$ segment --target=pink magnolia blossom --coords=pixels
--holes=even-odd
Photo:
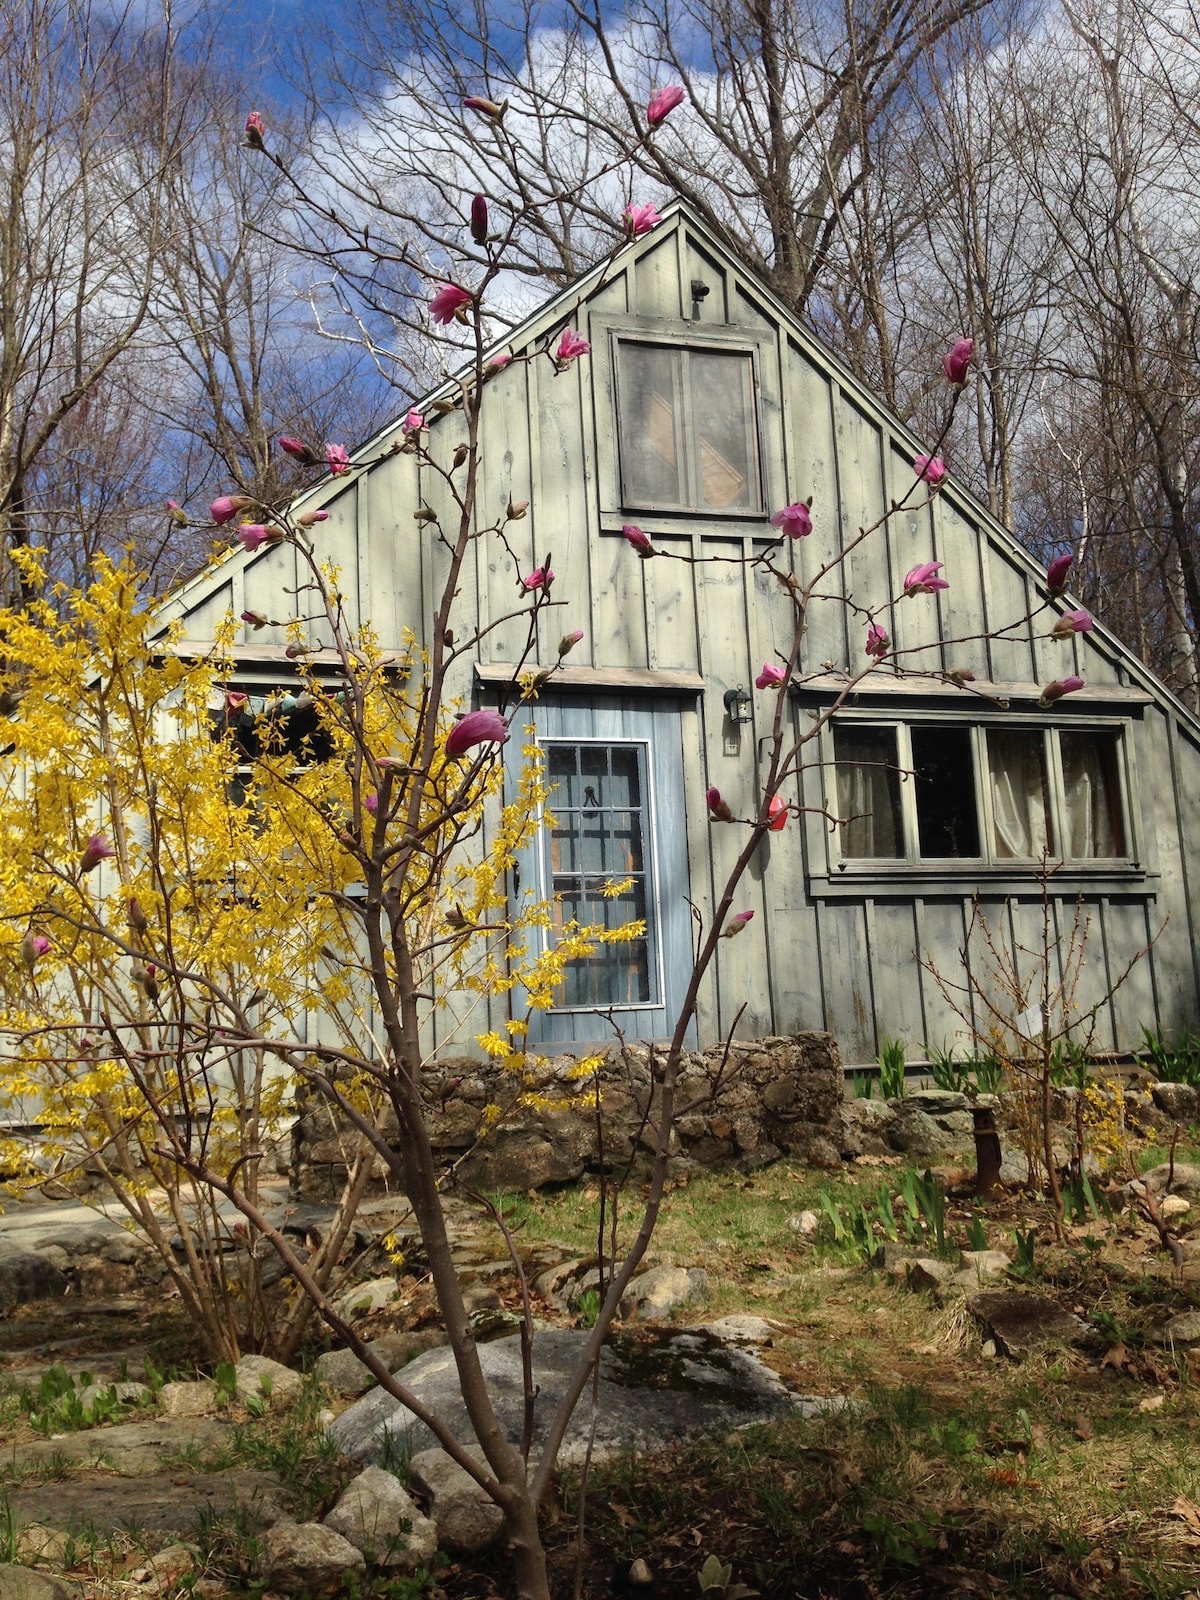
[[[242,621],[252,626],[256,632],[267,625],[269,620],[265,614],[251,610],[245,610],[239,615]]]
[[[281,436],[278,442],[281,450],[307,465],[314,464],[318,458],[302,439],[292,436]]]
[[[403,418],[401,424],[402,431],[407,434],[425,429],[425,421],[422,413],[414,409],[410,409]]]
[[[24,935],[21,944],[21,954],[25,965],[31,971],[39,958],[47,953],[50,947],[50,941],[47,936],[34,933],[31,928]]]
[[[756,688],[763,690],[777,686],[785,681],[787,675],[785,669],[773,663],[764,663],[760,673],[755,680]]]
[[[906,597],[920,594],[931,594],[949,587],[948,582],[936,575],[943,567],[943,562],[926,562],[917,565],[906,574],[903,583],[903,592]]]
[[[590,352],[590,342],[583,338],[571,328],[566,328],[563,332],[553,358],[558,362],[563,363],[568,362]]]
[[[718,788],[711,786],[706,791],[706,800],[711,820],[722,822],[733,822],[733,814],[729,806],[722,798]]]
[[[1053,559],[1047,566],[1046,575],[1047,584],[1052,595],[1061,593],[1065,589],[1068,572],[1073,562],[1073,552],[1069,552]]]
[[[787,537],[794,539],[810,535],[812,531],[812,520],[809,506],[804,502],[790,504],[773,514],[770,520],[772,526],[778,529]]]
[[[771,799],[768,804],[768,811],[770,831],[778,832],[783,830],[787,823],[789,812],[787,804],[777,793]]]
[[[559,642],[558,655],[561,659],[572,651],[575,646],[583,640],[584,636],[583,630],[574,630],[563,635]]]
[[[375,793],[369,793],[364,800],[364,806],[368,813],[373,815],[377,812],[378,804],[378,795]]]
[[[330,513],[327,509],[317,508],[300,514],[295,520],[300,527],[307,528],[329,519]]]
[[[263,118],[257,110],[252,110],[247,116],[244,129],[247,143],[254,148],[263,148],[265,129]]]
[[[447,735],[445,747],[447,757],[457,757],[473,746],[483,743],[504,743],[509,737],[508,724],[498,710],[488,708],[467,713],[456,722]]]
[[[445,284],[438,288],[430,301],[429,309],[431,317],[436,323],[447,325],[452,321],[470,305],[473,297],[469,292],[454,284]]]
[[[635,549],[641,557],[647,558],[655,554],[650,539],[639,526],[625,523],[622,527],[622,534]]]
[[[631,239],[637,239],[650,231],[663,220],[652,203],[651,204],[631,205],[625,209],[622,218],[625,231]]]
[[[210,505],[210,515],[215,525],[224,525],[253,503],[248,497],[239,495],[217,497]]]
[[[345,446],[338,444],[327,444],[325,454],[326,465],[330,473],[335,476],[344,474],[348,470],[349,462],[348,452]]]
[[[167,500],[167,511],[172,522],[181,527],[189,527],[189,520],[187,514],[176,500],[171,499]]]
[[[946,475],[946,468],[942,457],[931,457],[919,453],[914,459],[913,467],[917,478],[928,483],[931,487],[936,488],[944,479]]]
[[[1070,638],[1074,633],[1091,631],[1095,625],[1089,613],[1082,608],[1065,612],[1057,620],[1050,636],[1059,639]]]
[[[1069,675],[1061,680],[1057,680],[1042,688],[1038,706],[1045,708],[1069,694],[1079,691],[1085,687],[1084,680],[1077,675]]]
[[[521,580],[523,588],[528,591],[534,591],[541,588],[549,588],[554,580],[554,574],[552,569],[548,567],[537,567],[528,576]]]
[[[492,121],[499,122],[503,119],[508,102],[497,103],[488,98],[477,95],[471,95],[463,98],[462,103],[463,107],[476,112]]]
[[[485,377],[493,377],[509,365],[513,359],[511,352],[501,352],[487,361],[484,368]]]
[[[115,852],[104,832],[98,832],[91,835],[86,843],[80,859],[80,873],[91,873],[104,860],[113,858]]]
[[[888,652],[890,648],[890,639],[888,633],[876,623],[872,622],[868,628],[865,650],[868,655],[878,660],[883,658]]]
[[[740,933],[753,918],[755,914],[753,910],[746,910],[736,914],[722,933],[721,938],[731,938]]]
[[[685,90],[679,85],[672,85],[656,91],[651,97],[646,110],[646,119],[650,128],[658,127],[674,109],[686,99]]]
[[[952,385],[959,386],[964,385],[975,347],[973,339],[964,337],[957,340],[952,349],[943,356],[943,367],[947,378]]]
[[[477,244],[482,245],[486,242],[488,234],[488,206],[486,198],[482,193],[475,193],[471,203],[469,217],[469,225],[473,241]]]
[[[254,553],[264,545],[278,542],[282,537],[282,531],[274,526],[251,523],[242,523],[236,530],[236,535],[247,552]]]

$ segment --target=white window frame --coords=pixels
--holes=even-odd
[[[536,744],[541,751],[553,746],[580,747],[593,744],[607,748],[634,747],[638,750],[638,767],[645,797],[643,808],[646,830],[642,849],[649,852],[649,869],[646,873],[647,895],[647,924],[646,937],[650,955],[651,999],[637,1002],[616,1002],[609,1005],[566,1005],[555,1002],[549,1009],[557,1013],[599,1014],[662,1010],[666,989],[662,947],[656,800],[650,739],[639,737],[615,739],[591,736],[537,735]],[[545,822],[546,811],[554,815],[554,795],[553,791],[539,806],[536,858],[538,900],[553,902],[552,874],[549,864],[549,829]],[[542,929],[541,947],[543,952],[552,948],[552,929]]]
[[[823,804],[830,818],[840,816],[834,728],[854,726],[895,730],[904,854],[894,857],[863,857],[842,855],[840,826],[826,827],[828,869],[842,878],[913,876],[991,876],[1031,878],[1040,869],[1040,858],[1003,856],[994,850],[995,822],[987,755],[987,730],[1040,732],[1043,736],[1052,845],[1046,859],[1072,877],[1137,874],[1143,871],[1141,831],[1134,799],[1137,793],[1132,719],[1120,716],[1091,715],[1066,718],[988,717],[964,719],[961,713],[910,710],[903,713],[867,708],[849,708],[838,711],[822,736]],[[910,733],[912,728],[940,725],[969,731],[976,814],[981,851],[977,856],[924,856],[918,853],[918,818]],[[1110,857],[1071,857],[1060,853],[1068,835],[1065,786],[1059,737],[1063,732],[1115,734],[1116,771],[1125,853]]]

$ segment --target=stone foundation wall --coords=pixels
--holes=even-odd
[[[609,1050],[600,1069],[601,1109],[598,1122],[593,1098],[573,1078],[577,1058],[565,1054],[550,1061],[531,1086],[538,1103],[516,1106],[514,1080],[494,1065],[471,1058],[444,1061],[427,1075],[428,1118],[436,1153],[444,1163],[457,1162],[461,1182],[472,1189],[529,1188],[569,1182],[627,1160],[638,1145],[649,1152],[655,1143],[658,1113],[653,1061],[659,1047],[634,1044]],[[679,1077],[672,1160],[676,1173],[724,1163],[751,1169],[786,1155],[828,1168],[839,1165],[844,1076],[836,1041],[829,1033],[805,1033],[738,1044],[727,1054],[723,1048],[687,1053]],[[325,1103],[313,1097],[303,1105],[293,1131],[293,1179],[300,1198],[332,1200],[339,1191],[353,1144]],[[485,1107],[501,1106],[500,1119],[484,1133]]]

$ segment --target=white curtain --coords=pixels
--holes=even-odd
[[[1065,733],[1060,737],[1067,815],[1069,857],[1081,859],[1112,858],[1121,853],[1114,820],[1114,800],[1100,746],[1100,735]]]
[[[1047,849],[1048,839],[1046,766],[1042,733],[988,729],[987,741],[994,824],[994,852],[1000,858],[1040,858]]]
[[[844,819],[840,831],[841,853],[847,858],[895,858],[903,856],[900,816],[895,732],[891,729],[837,729],[835,745],[839,815]]]

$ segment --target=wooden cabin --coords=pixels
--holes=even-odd
[[[539,644],[540,662],[553,664],[561,634],[578,626],[585,636],[530,712],[554,782],[556,830],[531,850],[512,889],[557,897],[567,915],[604,916],[595,874],[632,876],[634,885],[614,913],[646,916],[646,939],[571,971],[559,1005],[536,1016],[534,1042],[548,1049],[607,1036],[596,1007],[610,1011],[631,1039],[668,1035],[691,966],[692,906],[706,916],[741,832],[709,821],[704,791],[715,785],[740,817],[760,804],[761,759],[775,698],[752,687],[764,662],[787,659],[792,621],[780,583],[744,562],[775,536],[770,514],[812,496],[813,534],[782,547],[803,582],[914,485],[914,454],[926,449],[679,204],[658,227],[515,329],[502,348],[522,353],[552,346],[568,325],[590,340],[591,352],[559,371],[547,356],[508,367],[485,386],[482,415],[481,518],[528,499],[528,518],[509,527],[525,573],[551,552],[556,581]],[[910,1063],[964,1033],[932,970],[961,983],[963,945],[976,903],[1023,977],[1035,972],[1044,943],[1057,961],[1081,906],[1088,939],[1076,1000],[1083,1014],[1101,997],[1091,1049],[1127,1053],[1141,1046],[1143,1025],[1168,1034],[1200,1019],[1193,883],[1200,875],[1200,724],[1102,626],[1059,643],[1047,635],[1070,596],[1046,607],[1045,571],[951,476],[932,500],[922,491],[833,570],[811,612],[787,715],[802,730],[862,671],[868,612],[886,629],[905,666],[878,665],[821,731],[787,797],[804,809],[762,844],[738,900],[756,916],[738,939],[725,941],[700,999],[698,1043],[723,1037],[830,1029],[849,1064],[872,1061],[884,1037],[905,1039]],[[437,480],[409,454],[388,453],[403,438],[397,423],[355,453],[369,468],[320,483],[302,502],[330,509],[320,536],[338,566],[351,620],[371,621],[384,647],[427,633],[440,573],[435,541],[412,513],[439,502]],[[289,546],[222,555],[164,608],[199,643],[245,609],[278,616],[298,575]],[[481,540],[459,604],[486,624],[514,609],[519,573],[497,540]],[[525,625],[506,621],[491,629],[458,687],[464,705],[488,706],[511,680]],[[283,630],[245,631],[238,684],[256,694],[287,685]],[[448,461],[462,433],[462,413],[431,411],[428,401],[430,451]],[[940,561],[948,589],[899,600],[903,574],[919,562]],[[691,558],[640,560],[620,529],[635,522],[662,552]],[[1039,687],[1071,673],[1086,687],[1042,709]],[[965,666],[976,680],[960,688],[948,674]],[[1042,856],[1058,866],[1044,885]],[[977,963],[975,985],[995,982]]]

